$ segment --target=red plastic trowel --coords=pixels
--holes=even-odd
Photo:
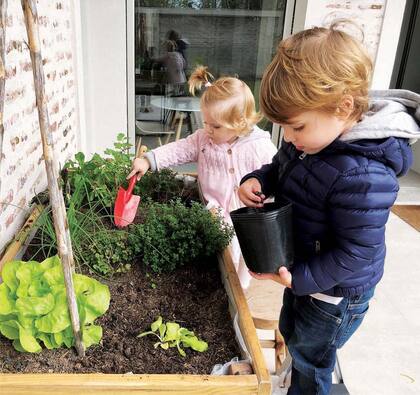
[[[114,222],[117,227],[124,227],[132,223],[136,215],[138,206],[140,202],[140,196],[134,195],[132,193],[137,180],[137,175],[135,175],[130,178],[128,189],[126,191],[123,187],[119,187],[115,203],[114,212]]]
[[[127,226],[132,223],[136,215],[138,206],[140,202],[140,196],[134,195],[132,193],[137,180],[137,176],[136,174],[130,178],[129,183],[128,189],[126,191],[123,187],[119,187],[115,203],[114,210],[114,221],[116,226],[121,228]],[[136,156],[139,156],[147,150],[146,146],[141,146]]]

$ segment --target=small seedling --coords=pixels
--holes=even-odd
[[[169,347],[177,347],[179,354],[184,357],[187,355],[181,346],[185,347],[189,347],[198,352],[205,352],[208,348],[208,344],[204,341],[197,338],[194,333],[186,328],[182,327],[176,322],[171,322],[163,323],[163,319],[160,315],[156,321],[151,324],[151,331],[147,331],[139,334],[137,337],[143,337],[149,335],[154,335],[160,340],[154,344],[154,348],[160,347],[166,351]]]

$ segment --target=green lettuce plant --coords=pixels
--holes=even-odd
[[[13,261],[6,264],[1,273],[3,282],[0,286],[0,334],[13,341],[13,346],[17,351],[36,353],[42,351],[41,341],[48,350],[65,346],[69,348],[73,346],[74,340],[67,303],[63,272],[60,259],[57,255],[41,262],[31,261],[27,262],[19,261]],[[87,276],[74,273],[73,278],[81,326],[82,340],[86,348],[94,344],[98,344],[102,337],[102,328],[94,323],[95,319],[102,315],[107,311],[110,301],[110,293],[107,286]]]
[[[163,319],[160,315],[156,321],[151,324],[151,331],[146,331],[140,334],[136,337],[143,337],[149,335],[154,335],[160,340],[154,344],[154,348],[160,347],[165,350],[171,347],[177,347],[179,354],[185,358],[186,354],[182,347],[188,347],[199,352],[205,352],[208,348],[208,344],[204,341],[197,338],[194,333],[186,328],[182,327],[177,322],[171,322],[163,323]]]

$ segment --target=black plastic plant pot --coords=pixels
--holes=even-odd
[[[293,263],[292,204],[284,201],[283,202],[267,203],[261,208],[251,208],[245,207],[232,211],[230,214],[246,265],[252,271],[256,273],[277,273],[280,267],[283,266],[290,268]]]

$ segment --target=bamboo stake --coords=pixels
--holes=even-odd
[[[2,165],[3,149],[3,142],[4,130],[3,117],[5,94],[5,63],[6,41],[6,27],[7,5],[7,0],[0,0],[0,176],[1,174]],[[1,176],[0,178],[0,197],[1,195]]]
[[[73,254],[67,218],[63,195],[59,181],[58,167],[53,152],[53,140],[50,128],[47,105],[45,95],[44,75],[39,37],[38,18],[35,0],[21,0],[28,37],[34,80],[35,93],[38,110],[41,138],[48,182],[50,200],[52,208],[55,232],[57,238],[58,252],[62,262],[68,303],[73,331],[75,339],[75,346],[80,357],[83,357],[85,353],[81,337],[80,324],[74,288],[72,275],[74,271],[74,265]]]

